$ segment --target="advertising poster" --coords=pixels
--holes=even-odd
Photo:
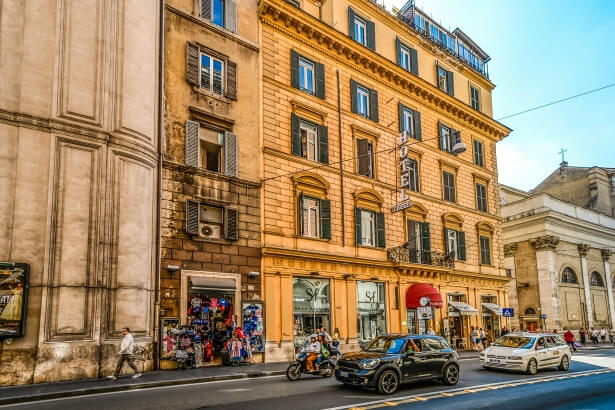
[[[25,329],[29,265],[20,263],[12,263],[0,262],[0,337],[16,337],[23,336]]]
[[[243,327],[244,335],[249,342],[250,349],[252,353],[259,353],[264,352],[265,348],[264,343],[264,306],[263,302],[249,302],[249,303],[242,303]]]

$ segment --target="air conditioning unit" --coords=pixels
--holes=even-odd
[[[222,231],[222,227],[218,225],[214,225],[202,222],[199,222],[199,237],[210,239],[218,239],[222,238],[223,233]]]

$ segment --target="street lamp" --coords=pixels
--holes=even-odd
[[[466,151],[467,149],[466,145],[463,142],[459,141],[452,147],[452,153],[456,155],[460,154]]]

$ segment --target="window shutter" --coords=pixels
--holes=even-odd
[[[430,227],[429,223],[421,223],[421,246],[422,250],[426,252],[430,252],[431,250],[430,237]]]
[[[362,244],[362,232],[361,213],[361,209],[357,207],[355,207],[355,242],[358,246]]]
[[[465,233],[461,231],[457,231],[457,251],[458,259],[461,260],[465,261],[466,259],[466,250],[465,237]]]
[[[397,63],[400,67],[402,63],[401,45],[401,42],[399,38],[400,37],[396,37],[396,47],[397,59]]]
[[[211,13],[212,11],[212,0],[200,0],[200,14],[202,18],[210,20],[212,19]]]
[[[404,108],[404,106],[400,101],[398,104],[398,111],[399,125],[399,129],[400,133],[404,131],[404,119],[403,114],[405,106]]]
[[[422,141],[421,121],[421,117],[420,112],[414,110],[412,114],[413,114],[414,130],[414,138],[420,141]]]
[[[235,0],[225,0],[225,21],[226,29],[234,33],[238,32],[237,31],[237,6]]]
[[[447,71],[446,74],[447,89],[446,91],[449,95],[454,96],[454,83],[453,72],[451,71]]]
[[[379,121],[378,114],[378,94],[376,90],[370,89],[369,90],[369,118],[373,121],[377,122]]]
[[[319,156],[319,162],[325,164],[329,164],[328,140],[328,127],[323,125],[317,125],[318,134],[319,148],[318,152]]]
[[[199,123],[195,121],[187,120],[185,126],[185,165],[193,167],[200,167],[200,128]]]
[[[355,81],[351,79],[351,110],[353,113],[357,113],[357,85],[356,81]]]
[[[226,80],[226,97],[233,100],[237,100],[237,64],[229,60],[227,61]]]
[[[449,232],[450,231],[448,228],[444,228],[444,234],[445,246],[446,254],[448,254],[453,250],[449,248],[449,240],[448,242]]]
[[[441,150],[446,150],[446,148],[444,145],[444,141],[442,137],[442,131],[443,125],[439,120],[438,122],[438,133],[439,145]]]
[[[349,33],[349,37],[353,39],[354,41],[354,19],[355,15],[354,10],[350,7],[348,7],[348,19]]]
[[[452,151],[452,150],[455,144],[461,141],[460,135],[458,133],[456,129],[450,128],[449,131],[449,151],[453,152]]]
[[[226,208],[225,212],[224,231],[225,239],[229,240],[234,241],[238,240],[238,224],[239,210],[231,208]]]
[[[189,83],[198,86],[200,85],[199,78],[200,65],[199,60],[199,47],[192,43],[187,42],[186,61],[186,78]]]
[[[298,89],[300,88],[299,81],[299,54],[293,50],[291,50],[291,86]]]
[[[374,22],[367,20],[366,20],[367,42],[367,47],[372,50],[376,50],[375,37],[375,26]]]
[[[315,82],[316,86],[315,90],[316,92],[316,96],[322,99],[326,99],[326,91],[325,72],[323,64],[314,62],[315,78]]]
[[[225,133],[224,150],[225,170],[225,174],[230,176],[237,177],[238,175],[237,152],[238,151],[237,136],[234,134],[227,131]]]
[[[321,233],[320,237],[323,239],[331,239],[331,209],[330,200],[322,199],[320,201],[320,233]]]
[[[186,200],[186,233],[193,235],[198,235],[199,231],[199,211],[200,203],[196,201],[190,200]]]
[[[386,247],[385,221],[384,213],[380,212],[381,213],[375,213],[376,236],[376,246],[382,248]]]
[[[304,234],[304,195],[302,191],[299,195],[298,201],[299,213],[299,224],[300,224],[299,228],[299,232],[302,237]]]
[[[369,165],[370,159],[368,155],[368,143],[369,143],[367,139],[357,139],[356,142],[357,142],[358,166],[358,174],[360,175],[369,176]]]
[[[417,50],[412,48],[410,48],[410,69],[411,73],[418,76],[418,59]]]
[[[291,115],[291,122],[292,144],[292,154],[299,156],[303,155],[301,151],[302,149],[301,136],[300,121],[300,117],[293,113]]]

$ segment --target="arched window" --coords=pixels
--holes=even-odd
[[[525,315],[536,315],[536,313],[535,309],[534,309],[530,307],[525,309]]]
[[[594,271],[595,272],[592,272],[590,279],[590,286],[600,287],[604,287],[604,283],[603,280],[601,276],[598,272]]]
[[[578,280],[575,272],[570,268],[565,268],[562,274],[561,281],[562,283],[577,284],[578,284]]]

